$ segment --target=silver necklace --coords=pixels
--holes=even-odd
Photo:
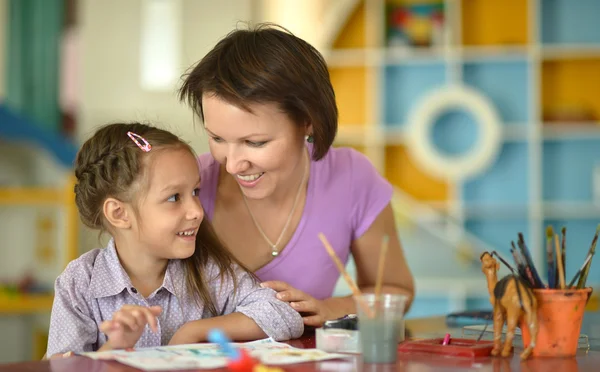
[[[264,239],[269,245],[271,248],[271,255],[276,258],[279,254],[279,250],[277,248],[289,226],[295,210],[298,203],[299,197],[301,193],[302,187],[306,179],[308,166],[308,161],[305,167],[303,175],[302,180],[299,185],[297,193],[295,197],[294,203],[283,229],[280,234],[276,242],[274,243],[268,238],[258,223],[249,206],[246,198],[242,190],[242,196],[245,203],[247,209],[252,219],[254,224]]]

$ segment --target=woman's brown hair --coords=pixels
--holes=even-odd
[[[303,126],[312,123],[314,143],[312,158],[317,161],[326,154],[333,142],[337,131],[338,111],[328,69],[324,58],[315,48],[305,41],[295,36],[282,27],[271,23],[262,23],[252,29],[232,31],[224,38],[188,73],[184,75],[184,81],[179,93],[180,100],[188,103],[199,117],[204,120],[202,98],[204,94],[213,95],[250,112],[249,103],[275,103],[296,125]]]
[[[102,127],[89,139],[85,142],[77,154],[75,161],[75,174],[77,181],[75,188],[75,199],[81,220],[88,227],[102,231],[110,231],[103,214],[103,203],[109,196],[134,205],[147,187],[147,171],[155,154],[161,151],[183,149],[187,150],[195,157],[194,150],[177,136],[165,130],[141,123],[114,123]],[[186,285],[199,304],[203,304],[211,314],[217,315],[217,311],[208,287],[208,282],[215,278],[207,278],[203,269],[211,262],[217,265],[222,284],[226,276],[232,277],[235,292],[238,284],[234,269],[234,263],[246,270],[229,252],[215,234],[209,221],[205,218],[201,223],[196,240],[196,248],[193,255],[183,260],[186,274]],[[149,152],[142,151],[126,133],[132,132],[144,138],[152,147]]]

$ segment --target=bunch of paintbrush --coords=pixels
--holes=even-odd
[[[518,274],[524,281],[528,283],[534,288],[543,288],[545,287],[534,265],[530,254],[524,240],[523,234],[519,232],[517,241],[518,249],[513,241],[511,241],[511,247],[510,251],[514,259]]]
[[[575,288],[580,289],[585,288],[586,283],[600,230],[600,225],[598,225],[588,253],[583,264],[570,282],[566,285],[566,227],[561,228],[562,239],[559,243],[559,234],[555,234],[552,226],[548,226],[546,230],[546,251],[547,273],[547,286],[541,279],[534,265],[524,240],[522,232],[518,234],[517,248],[512,241],[510,251],[515,262],[517,274],[534,288],[565,289],[573,288],[575,281],[579,279]],[[512,270],[510,266],[506,265]]]

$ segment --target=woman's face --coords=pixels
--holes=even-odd
[[[210,150],[214,158],[224,166],[226,170],[237,182],[248,199],[263,199],[283,191],[287,193],[287,189],[298,183],[303,175],[305,163],[304,156],[304,138],[308,133],[309,127],[301,127],[293,123],[285,113],[280,110],[276,104],[250,104],[251,113],[212,95],[204,95],[202,100],[205,128],[209,137]]]

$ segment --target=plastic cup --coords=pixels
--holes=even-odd
[[[364,363],[394,363],[397,361],[398,347],[398,343],[404,339],[404,312],[407,296],[398,294],[384,294],[377,296],[374,294],[363,294],[355,298],[356,302],[361,349]]]

